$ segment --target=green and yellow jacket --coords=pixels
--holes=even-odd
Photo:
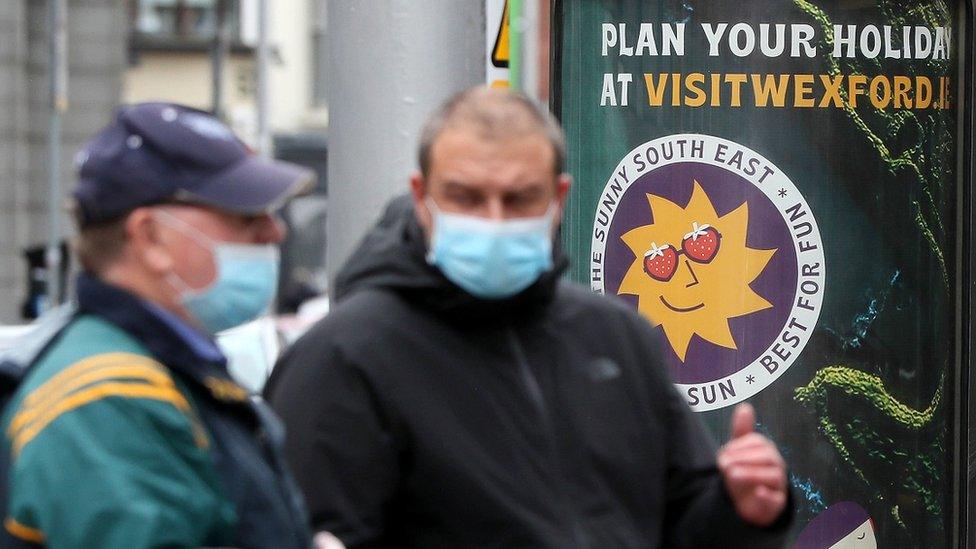
[[[301,497],[279,458],[282,432],[274,416],[228,377],[223,356],[213,343],[161,309],[85,274],[78,279],[78,310],[32,363],[5,410],[2,421],[7,469],[5,535],[0,541],[28,546],[123,548],[220,546],[294,548],[310,546]]]

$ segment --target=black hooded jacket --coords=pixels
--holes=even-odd
[[[672,386],[658,358],[654,333],[646,322],[622,303],[594,294],[559,277],[567,260],[557,251],[556,269],[510,300],[485,301],[466,294],[425,261],[425,242],[408,197],[396,199],[338,276],[333,310],[283,356],[269,382],[266,396],[287,425],[286,455],[306,495],[314,529],[331,531],[350,547],[545,547],[549,548],[770,547],[781,545],[792,510],[770,529],[752,528],[736,516],[716,468],[714,443]]]

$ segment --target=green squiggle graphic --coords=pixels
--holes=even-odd
[[[894,523],[906,528],[906,522],[917,520],[920,509],[941,522],[943,502],[941,498],[945,433],[940,414],[947,364],[942,364],[940,381],[928,407],[920,410],[909,407],[890,394],[879,376],[843,365],[825,366],[808,384],[795,390],[794,400],[816,412],[821,432],[835,449],[840,459],[871,493],[875,502],[887,504]],[[950,178],[955,162],[953,135],[956,112],[951,110],[888,110],[863,106],[857,109],[850,105],[850,91],[845,80],[840,89],[843,111],[856,133],[860,134],[889,173],[914,194],[904,203],[911,210],[897,215],[907,215],[939,270],[945,297],[950,297],[952,285],[946,255],[953,241],[943,222],[947,197],[953,197]],[[818,0],[791,0],[821,29],[822,59],[830,76],[883,74],[888,67],[886,59],[853,59],[833,57],[832,53],[836,38],[829,13]],[[886,24],[893,27],[923,25],[930,27],[948,26],[953,18],[945,1],[877,0],[875,4]],[[921,59],[895,65],[909,76],[952,76],[954,60]],[[903,500],[910,494],[917,496],[920,507]]]
[[[883,382],[878,376],[843,366],[828,366],[817,372],[812,381],[805,386],[796,389],[795,397],[798,402],[811,405],[818,398],[826,398],[827,388],[834,387],[849,395],[863,398],[872,404],[876,409],[904,426],[914,430],[921,429],[931,422],[941,401],[942,393],[942,384],[940,383],[931,403],[925,410],[914,410],[896,400],[885,390]]]
[[[922,498],[926,511],[937,517],[941,516],[941,502],[934,487],[940,477],[938,469],[935,465],[942,443],[939,436],[910,452],[902,448],[889,436],[881,435],[877,426],[856,414],[844,417],[844,423],[837,422],[827,408],[832,399],[836,407],[838,395],[850,398],[852,403],[866,404],[885,420],[890,422],[885,431],[895,427],[917,432],[932,426],[942,402],[944,383],[943,376],[929,405],[924,410],[916,410],[900,402],[887,391],[881,377],[849,367],[834,365],[821,369],[807,385],[796,389],[794,395],[796,401],[815,410],[820,418],[819,423],[821,431],[835,448],[842,460],[849,465],[856,476],[875,492],[874,500],[890,504],[892,516],[900,526],[906,527],[893,497],[883,492],[898,484],[906,491],[917,494]],[[881,463],[897,467],[902,475],[896,479],[869,479],[879,473],[872,466]]]

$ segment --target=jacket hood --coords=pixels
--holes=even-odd
[[[378,222],[367,234],[339,272],[335,280],[333,296],[337,304],[361,289],[388,289],[425,308],[459,322],[482,322],[529,315],[545,307],[552,299],[561,274],[569,262],[559,246],[558,234],[553,249],[553,269],[542,274],[533,285],[513,297],[499,300],[487,300],[471,295],[446,278],[440,270],[426,262],[427,246],[422,228],[416,218],[411,196],[407,194],[395,198],[389,202]]]

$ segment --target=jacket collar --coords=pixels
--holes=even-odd
[[[76,279],[76,290],[79,314],[90,314],[98,316],[115,325],[139,341],[158,360],[185,379],[191,380],[204,387],[219,400],[239,401],[246,399],[246,390],[241,393],[229,389],[237,386],[228,375],[226,364],[226,359],[212,339],[201,334],[174,315],[116,286],[107,283],[88,273],[81,273]]]

